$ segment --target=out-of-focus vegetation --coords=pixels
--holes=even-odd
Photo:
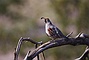
[[[20,37],[30,37],[34,40],[37,41],[42,41],[40,40],[46,41],[49,39],[44,37],[47,35],[44,33],[44,28],[43,24],[44,22],[40,20],[41,17],[43,13],[40,13],[43,11],[39,9],[42,8],[44,6],[46,6],[44,5],[49,3],[44,2],[46,3],[42,2],[44,3],[40,5],[39,2],[40,1],[28,0],[0,0],[0,42],[1,40],[0,45],[0,53],[4,52],[5,53],[13,50],[14,52],[14,48],[15,48],[18,41]],[[34,45],[32,43],[26,42],[27,43],[23,43],[21,50],[21,53],[20,53],[23,57],[25,54],[30,49],[33,49],[34,47]],[[45,8],[42,9],[45,11]],[[28,48],[29,46],[29,49]],[[13,53],[12,54],[13,56]]]
[[[72,30],[72,32],[73,30],[75,34],[76,33],[83,32],[88,34],[89,32],[89,12],[88,14],[89,8],[89,2],[88,4],[89,0],[51,0],[51,5],[55,10],[55,11],[58,16],[58,22],[60,22],[62,26],[64,32],[67,33]],[[62,49],[59,49],[53,50],[58,53],[55,53],[56,57],[57,55],[59,59],[59,56],[61,60],[68,60],[66,59],[70,60],[68,59],[73,60],[72,58],[73,58],[80,55],[80,54],[83,50],[84,49],[83,45],[82,47],[74,47],[68,46],[64,48],[63,47],[61,52],[59,51]],[[65,58],[63,59],[63,56],[61,57],[60,56],[61,55],[64,55]],[[62,53],[62,54],[59,53],[63,52]],[[81,52],[80,51],[78,50],[81,50]],[[65,56],[66,54],[66,58]],[[58,59],[55,59],[57,60],[58,60]]]
[[[61,24],[63,27],[64,31],[69,27],[67,26],[75,25],[76,28],[78,32],[82,31],[88,33],[89,33],[88,29],[89,31],[89,25],[88,27],[89,23],[88,25],[89,19],[88,21],[89,17],[89,12],[88,14],[89,8],[89,3],[88,5],[89,0],[67,0],[69,1],[65,0],[51,0],[52,5],[58,15],[58,18],[62,20],[57,20],[62,23]]]
[[[14,5],[22,5],[23,1],[21,0],[0,0],[0,16],[2,14],[3,15],[4,14],[10,17],[16,19],[14,18],[19,18],[20,16],[20,14],[16,12],[13,12],[9,10],[9,6],[13,4]]]
[[[23,16],[21,16],[21,14],[17,12],[13,11],[10,8],[11,5],[16,5],[19,6],[19,5],[22,5],[23,2],[22,0],[0,0],[0,39],[2,42],[0,42],[0,43],[2,43],[0,46],[3,44],[2,42],[6,42],[6,43],[8,42],[13,44],[12,41],[14,41],[15,38],[17,40],[16,38],[21,36],[19,36],[19,33],[22,33],[21,35],[23,34],[23,32],[25,29],[24,29],[24,25],[21,24],[21,23],[19,23],[19,20],[20,20],[20,22],[22,22],[22,19],[21,20],[19,18],[23,18]],[[16,34],[18,35],[16,36]],[[9,46],[7,45],[7,46]],[[16,23],[17,22],[17,23]],[[5,40],[5,41],[4,40]],[[5,45],[4,46],[5,46]]]
[[[39,19],[43,16],[49,17],[54,23],[55,25],[57,22],[58,27],[61,29],[64,34],[67,34],[72,31],[74,32],[73,34],[74,36],[80,32],[84,32],[88,34],[89,33],[88,28],[89,30],[88,24],[89,26],[89,19],[88,21],[89,15],[88,10],[89,12],[89,7],[88,0],[38,0],[40,1],[32,0],[0,0],[0,42],[0,50],[6,52],[14,49],[15,48],[19,38],[22,37],[30,37],[34,40],[39,41],[44,41],[44,42],[49,40],[49,39],[46,35],[44,31],[44,22]],[[72,60],[77,57],[81,55],[85,48],[85,46],[75,46],[77,47],[69,46],[62,46],[64,47],[59,47],[47,50],[45,53],[46,56],[48,60]],[[22,45],[21,54],[21,55],[25,56],[24,55],[29,49],[33,49],[33,45],[31,43],[27,43],[27,42]],[[56,19],[58,20],[55,20]]]

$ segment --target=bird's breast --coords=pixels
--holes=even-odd
[[[50,34],[48,30],[50,28],[46,23],[45,28],[45,30],[47,35],[50,36]]]

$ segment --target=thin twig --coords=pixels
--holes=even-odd
[[[39,43],[33,40],[28,37],[29,38],[23,38],[23,41],[27,41],[32,43],[35,44],[39,44]]]
[[[71,33],[70,33],[65,37],[70,37],[73,33],[72,31]]]

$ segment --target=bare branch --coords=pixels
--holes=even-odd
[[[25,60],[27,60],[27,58],[29,55],[31,51],[28,51],[24,59]]]
[[[15,48],[14,59],[14,60],[18,60],[18,57],[20,49],[22,44],[23,39],[22,36],[19,40],[17,47]]]
[[[35,44],[42,44],[42,40],[41,42],[36,42],[33,40],[29,38],[23,38],[21,37],[18,42],[16,49],[15,47],[14,59],[14,60],[18,60],[18,57],[21,47],[23,41],[27,41],[32,43]]]
[[[23,41],[27,41],[32,43],[36,45],[36,49],[35,48],[32,52],[31,50],[29,54],[28,52],[26,56],[24,59],[25,60],[33,60],[33,57],[34,59],[37,55],[38,56],[38,60],[39,60],[39,54],[44,51],[51,48],[65,45],[74,45],[72,46],[81,45],[85,45],[89,46],[89,36],[85,34],[81,33],[80,33],[74,38],[62,38],[54,40],[51,40],[43,44],[43,43],[41,42],[43,41],[39,42],[34,42],[36,41],[29,39],[31,38],[21,38],[23,37],[20,38],[16,48],[15,51],[14,56],[14,60],[18,60],[18,57],[22,43]],[[89,48],[86,48],[85,52],[82,54],[83,55],[78,58],[74,60],[85,60],[87,56],[88,60],[89,58],[88,56],[89,52]],[[38,48],[37,45],[40,44],[41,44],[43,45],[40,45]],[[71,35],[70,33],[69,35]],[[44,56],[44,54],[42,55]],[[44,57],[44,58],[45,58],[46,57]]]
[[[72,31],[71,33],[70,33],[65,37],[70,37],[73,33]]]
[[[40,44],[40,43],[33,40],[28,37],[29,38],[23,38],[23,41],[27,41],[30,42],[34,44]]]
[[[45,60],[45,55],[43,51],[42,53],[44,60]],[[42,42],[41,46],[43,44]]]
[[[39,55],[38,53],[37,58],[39,60],[41,59],[39,59]],[[35,48],[37,48],[37,44],[35,44]]]
[[[79,58],[75,59],[76,60],[86,60],[87,57],[89,59],[88,55],[89,53],[89,47],[87,46],[84,52]]]
[[[79,45],[85,45],[89,46],[89,39],[84,37],[78,37],[76,38],[69,38],[67,42],[66,39],[67,38],[63,38],[55,40],[49,41],[43,44],[33,51],[31,52],[27,59],[27,60],[31,60],[39,54],[45,50],[49,49],[50,48],[61,46],[66,45],[74,45],[72,46]]]

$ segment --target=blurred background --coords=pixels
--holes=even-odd
[[[50,40],[46,35],[46,33],[44,31],[44,22],[40,19],[42,16],[47,17],[49,17],[54,24],[58,27],[59,27],[62,32],[66,35],[71,32],[75,32],[72,35],[72,37],[75,37],[79,32],[83,32],[89,34],[89,4],[89,0],[0,0],[0,60],[12,60],[13,58],[14,48],[15,48],[18,41],[20,37],[29,37],[34,40],[36,41],[40,41],[47,42],[49,40]],[[80,56],[83,52],[86,46],[60,46],[62,47],[53,48],[45,51],[46,59],[47,60],[72,60]],[[32,50],[34,49],[34,45],[32,43],[28,42],[24,42],[21,49],[20,53],[19,60],[22,60],[25,56],[28,50]]]

